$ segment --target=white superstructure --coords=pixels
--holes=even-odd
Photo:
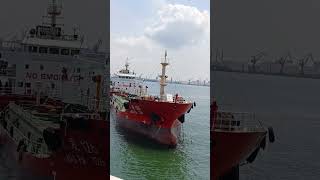
[[[142,80],[140,80],[134,72],[129,69],[129,63],[127,62],[126,61],[125,68],[120,70],[114,74],[111,78],[111,85],[112,91],[119,91],[126,92],[130,94],[141,95],[146,94],[147,88],[148,87],[143,86]]]
[[[97,99],[100,104],[100,108],[105,109],[107,104],[106,97],[107,93],[105,92],[107,73],[106,69],[109,65],[108,58],[108,54],[99,51],[100,39],[93,49],[88,48],[83,45],[84,37],[80,37],[76,29],[74,30],[73,34],[65,34],[62,25],[57,23],[57,19],[61,14],[62,8],[57,4],[55,0],[52,0],[47,10],[47,18],[51,21],[48,23],[44,23],[33,28],[20,40],[10,41],[0,41],[0,94],[13,94],[34,95],[38,94],[62,99],[64,101],[86,105],[95,109]],[[98,75],[103,79],[100,83],[95,80]],[[97,98],[97,94],[101,96]]]

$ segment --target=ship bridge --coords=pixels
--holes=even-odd
[[[80,54],[81,42],[76,40],[72,41],[69,41],[57,39],[46,39],[35,37],[28,37],[23,40],[21,44],[23,49],[23,51],[34,53],[47,54],[47,53],[51,54],[62,55],[70,55],[72,56]]]

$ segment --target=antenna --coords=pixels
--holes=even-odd
[[[76,34],[77,36],[77,31],[79,30],[79,26],[78,28],[77,25],[74,25],[72,28],[74,37]]]
[[[127,71],[129,66],[129,61],[128,57],[127,57],[125,65],[126,69]]]
[[[165,61],[166,63],[167,55],[167,50],[165,50]]]
[[[59,8],[56,1],[57,0],[52,0],[52,1],[51,5],[50,3],[47,9],[47,13],[49,16],[51,20],[51,25],[52,27],[56,27],[57,23],[56,25],[57,16],[61,15],[62,9],[61,11],[62,7],[61,4]]]
[[[80,46],[81,48],[84,42],[84,36],[82,34],[80,38],[80,42],[81,44]]]

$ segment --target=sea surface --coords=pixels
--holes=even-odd
[[[178,93],[188,100],[196,102],[196,107],[192,109],[190,113],[186,115],[185,123],[183,125],[181,138],[179,143],[175,149],[170,149],[162,147],[148,140],[144,140],[130,135],[115,126],[115,121],[111,115],[110,128],[111,139],[110,150],[110,158],[111,174],[120,178],[127,180],[135,179],[140,180],[162,180],[181,179],[208,180],[210,175],[210,147],[209,124],[209,112],[210,88],[208,87],[174,84],[169,84],[166,88],[166,92],[172,94]],[[150,94],[158,94],[160,85],[156,82],[147,82],[148,90]]]
[[[320,80],[299,78],[263,75],[245,74],[226,72],[213,72],[211,79],[213,83],[213,93],[220,105],[232,110],[255,112],[258,118],[266,124],[274,128],[276,139],[275,143],[269,144],[265,151],[261,151],[257,158],[252,164],[246,165],[240,167],[240,179],[243,180],[301,180],[305,179],[312,180],[320,180],[320,84]]]

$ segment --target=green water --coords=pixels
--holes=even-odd
[[[170,84],[166,89],[168,93],[175,94],[177,92],[189,100],[195,101],[197,106],[188,114],[186,116],[185,123],[183,124],[182,131],[183,132],[178,145],[175,149],[168,149],[158,145],[148,140],[142,140],[142,138],[128,134],[115,126],[115,120],[113,120],[111,116],[110,130],[111,138],[110,158],[111,174],[120,178],[124,179],[155,180],[159,179],[163,180],[172,179],[209,179],[210,173],[209,169],[210,159],[209,112],[209,102],[210,98],[209,93],[209,87],[203,87],[184,85],[176,85]],[[159,84],[150,82],[146,84],[149,88],[149,92],[155,94],[159,92]]]

